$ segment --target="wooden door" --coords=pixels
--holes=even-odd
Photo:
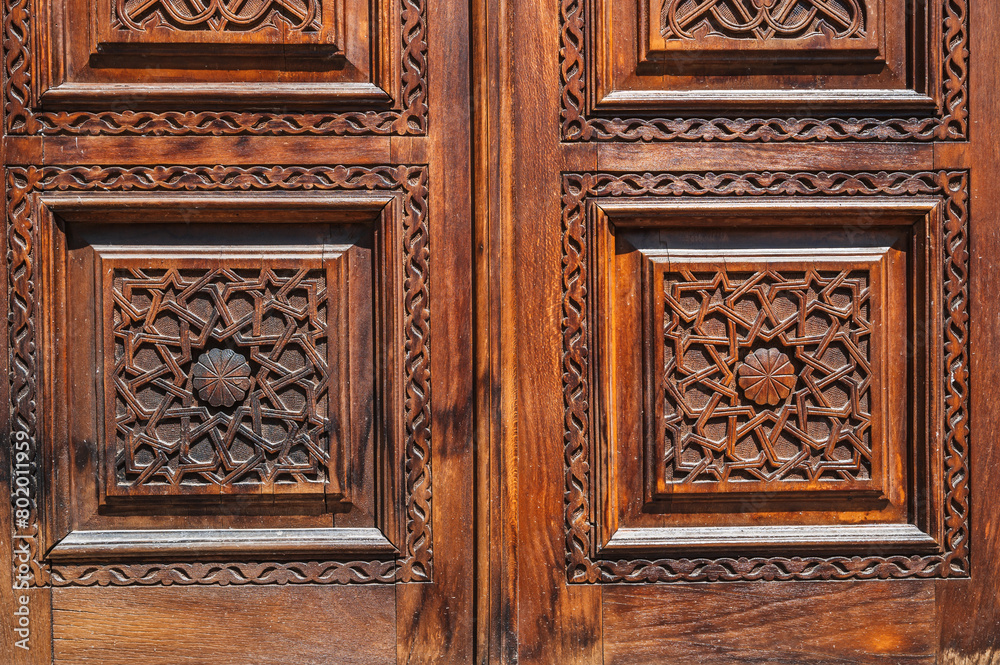
[[[1,464],[12,510],[2,510],[3,560],[14,576],[3,590],[3,663],[365,663],[470,662],[472,646],[472,381],[467,7],[461,3],[418,0],[151,0],[14,0],[3,5],[6,288],[9,353],[2,357],[8,437]]]
[[[0,513],[1,559],[12,579],[0,585],[2,663],[520,663],[524,665],[704,663],[996,663],[1000,649],[1000,505],[990,481],[1000,458],[996,406],[1000,227],[995,196],[999,10],[984,0],[26,0],[2,2],[6,338],[1,480],[11,505]]]
[[[844,663],[998,663],[998,503],[992,480],[996,459],[996,202],[996,3],[956,0],[504,0],[478,6],[478,75],[499,85],[479,98],[485,114],[476,139],[497,149],[477,160],[477,192],[495,205],[482,212],[480,234],[495,246],[484,282],[495,297],[491,311],[479,312],[483,357],[504,380],[485,399],[494,419],[482,425],[493,454],[481,467],[495,479],[487,489],[499,509],[479,516],[490,525],[482,568],[492,572],[482,606],[514,629],[488,637],[481,649],[502,662],[627,664]]]

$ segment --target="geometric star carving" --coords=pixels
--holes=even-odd
[[[160,486],[169,493],[224,486],[266,488],[280,482],[322,486],[327,477],[331,443],[330,439],[326,272],[321,269],[291,268],[211,269],[128,269],[115,269],[113,280],[113,318],[115,409],[115,484],[121,488]]]
[[[870,279],[867,270],[767,270],[738,272],[711,269],[669,272],[664,275],[664,410],[666,479],[670,483],[869,480],[872,476],[871,417]]]

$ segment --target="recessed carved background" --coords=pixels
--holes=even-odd
[[[115,28],[138,31],[161,29],[181,31],[250,32],[269,28],[303,33],[316,32],[322,29],[321,0],[114,0],[113,19]]]
[[[327,319],[328,295],[324,270],[303,268],[154,269],[115,269],[112,296],[115,409],[115,484],[118,488],[155,487],[177,492],[224,487],[269,487],[279,483],[315,485],[321,492],[330,458],[330,433]]]
[[[665,441],[663,459],[667,483],[766,481],[868,480],[872,478],[870,277],[865,270],[789,270],[773,269],[738,273],[719,270],[669,272],[664,275],[663,377]]]
[[[694,40],[707,35],[744,40],[794,39],[820,35],[840,39],[864,38],[866,24],[863,6],[859,0],[664,0],[662,9],[660,31],[666,40]]]

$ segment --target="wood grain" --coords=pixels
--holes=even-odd
[[[5,382],[4,431],[31,426],[41,462],[32,468],[33,571],[31,652],[15,649],[6,618],[0,662],[52,663],[52,585],[62,585],[58,662],[468,662],[472,646],[472,278],[468,3],[449,0],[292,0],[201,4],[197,20],[184,22],[185,3],[174,0],[96,4],[83,0],[7,0],[3,5],[5,62],[3,161],[12,198],[5,229],[8,295],[17,303],[1,359],[18,363],[15,379]],[[192,251],[204,269],[244,274],[279,259],[304,263],[293,247],[311,245],[327,263],[328,307],[302,302],[293,290],[272,284],[249,319],[250,290],[231,297],[229,312],[176,305],[172,294],[151,295],[185,320],[230,319],[214,332],[220,345],[236,347],[234,321],[269,336],[281,349],[228,349],[249,363],[220,378],[230,395],[197,395],[219,424],[251,398],[247,375],[288,409],[249,405],[251,438],[270,447],[277,412],[298,413],[293,440],[331,454],[326,482],[276,480],[264,492],[241,479],[188,492],[193,482],[136,504],[133,479],[101,495],[118,424],[98,383],[111,374],[128,383],[138,365],[117,369],[101,347],[115,289],[89,270],[105,259],[77,232],[94,224],[111,224],[115,259],[192,271]],[[68,197],[26,206],[23,197],[42,171],[70,173],[83,179],[57,186]],[[236,206],[219,210],[217,197],[201,198],[198,164],[217,174],[257,174],[216,180]],[[212,374],[178,357],[164,359],[178,383],[206,385]],[[164,402],[160,449],[191,423]],[[316,200],[340,175],[356,201]],[[293,184],[283,178],[295,166],[338,176]],[[174,321],[156,331],[187,346],[189,329]],[[260,199],[259,177],[279,179],[264,187],[297,200]],[[303,306],[315,311],[311,333],[294,321]],[[107,204],[86,212],[80,185]],[[14,616],[17,594],[0,595],[5,616]],[[238,428],[201,430],[219,444]],[[196,394],[159,382],[192,407]],[[182,463],[205,465],[204,445]],[[114,172],[129,181],[82,182]],[[196,349],[195,362],[227,350]],[[248,449],[238,446],[232,457],[245,465]],[[382,166],[391,172],[391,186],[373,171]],[[0,452],[3,468],[10,470],[9,445]],[[7,510],[2,521],[8,533],[17,529]],[[236,257],[249,243],[257,246],[249,259]],[[309,373],[325,362],[337,372]],[[11,571],[10,546],[0,560]],[[0,473],[0,485],[9,490],[9,473]],[[305,333],[315,343],[288,342]],[[293,444],[286,454],[304,463]],[[327,431],[307,443],[304,433]]]
[[[395,663],[395,606],[392,588],[311,587],[225,588],[169,588],[146,589],[139,593],[125,589],[63,589],[53,592],[53,639],[55,662],[61,665],[110,665],[138,663],[149,665],[176,665],[180,663],[213,663],[217,665],[245,665],[250,662],[262,665],[325,665],[331,662],[362,665]]]
[[[609,587],[604,590],[604,665],[650,665],[668,662],[680,665],[732,665],[756,663],[783,664],[862,664],[935,663],[934,622],[934,588],[926,583],[909,581],[892,583],[782,583],[684,586],[667,589],[652,587]]]
[[[973,141],[971,146],[935,146],[935,159],[938,164],[963,164],[971,167],[972,242],[970,247],[972,316],[971,321],[971,374],[972,396],[971,472],[970,500],[973,507],[971,527],[972,579],[967,581],[939,585],[937,593],[940,620],[940,665],[994,665],[1000,662],[1000,504],[992,480],[1000,463],[1000,402],[993,387],[1000,383],[1000,365],[994,360],[1000,347],[1000,303],[996,296],[1000,273],[1000,198],[995,175],[1000,167],[1000,143],[996,139],[1000,126],[1000,57],[975,57],[971,62],[970,84],[976,92],[972,99],[972,123]],[[994,3],[970,3],[972,18],[977,28],[972,34],[972,48],[980,54],[996,53],[996,32],[1000,27],[1000,8]]]

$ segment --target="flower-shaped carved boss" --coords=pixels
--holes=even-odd
[[[748,355],[738,370],[739,377],[738,382],[746,397],[758,404],[774,406],[790,394],[796,383],[795,370],[787,355],[773,348],[760,349]]]
[[[213,406],[231,406],[236,402],[243,399],[250,385],[250,367],[245,357],[229,349],[213,349],[201,355],[192,368],[192,382],[200,397]]]

